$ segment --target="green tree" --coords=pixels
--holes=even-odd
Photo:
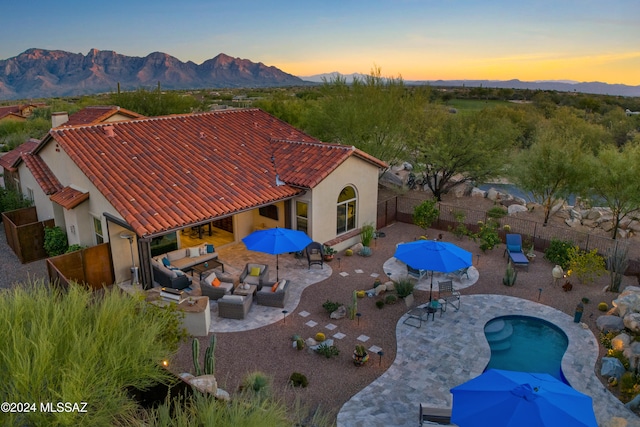
[[[637,185],[640,181],[640,144],[634,144],[628,143],[621,151],[614,147],[608,147],[602,150],[597,157],[593,158],[588,169],[588,175],[589,179],[588,192],[590,196],[603,200],[607,207],[611,209],[613,216],[614,226],[612,230],[612,238],[616,240],[621,221],[640,210],[640,192]]]
[[[463,115],[453,115],[440,108],[432,108],[414,124],[409,145],[409,153],[413,158],[415,170],[422,171],[424,177],[423,181],[438,201],[456,185],[466,182],[484,182],[490,178],[501,174],[507,155],[518,135],[517,129],[511,122],[488,109]]]
[[[401,157],[405,145],[408,119],[414,116],[428,101],[429,87],[408,89],[401,78],[382,77],[380,69],[374,69],[369,76],[361,78],[355,77],[351,85],[347,83],[345,78],[339,75],[324,84],[321,89],[322,96],[307,112],[304,129],[314,136],[324,141],[352,145],[380,159],[393,164]]]
[[[123,108],[148,116],[158,116],[172,114],[180,114],[193,112],[202,108],[201,104],[192,96],[173,91],[161,91],[159,88],[153,91],[149,91],[145,89],[139,89],[135,91],[115,93],[111,95],[110,102]]]

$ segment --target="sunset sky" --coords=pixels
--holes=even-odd
[[[100,3],[71,0],[6,1],[0,14],[0,60],[16,56],[29,48],[54,49],[86,54],[90,49],[111,50],[130,56],[145,56],[154,51],[161,51],[185,61],[200,63],[221,53],[271,65],[299,77],[336,71],[344,74],[369,72],[379,66],[383,75],[411,80],[493,79],[596,81],[640,85],[640,0],[534,0],[519,2],[499,0],[410,0],[380,1],[328,0],[323,2],[252,0],[113,1]]]

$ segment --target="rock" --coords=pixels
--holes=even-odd
[[[550,216],[552,216],[560,211],[563,207],[565,203],[564,200],[559,200],[551,207],[550,212]]]
[[[581,214],[578,210],[574,209],[570,209],[569,213],[571,218],[577,219],[580,220],[582,219],[582,215]]]
[[[395,290],[394,283],[391,281],[389,281],[384,284],[387,292],[390,292]]]
[[[526,212],[528,211],[527,207],[519,204],[513,204],[509,206],[508,205],[507,213],[508,211],[508,215],[513,215],[520,212]]]
[[[612,357],[603,357],[602,360],[601,375],[607,377],[615,377],[618,381],[622,375],[626,371],[619,359]]]
[[[622,319],[624,326],[632,332],[640,332],[640,313],[627,313]]]
[[[349,248],[355,253],[360,253],[363,247],[362,243],[358,243],[354,245]]]
[[[193,375],[189,373],[180,373],[179,376],[182,379],[187,382],[191,382],[189,381],[194,378],[194,375]]]
[[[384,284],[382,284],[373,289],[376,296],[380,294],[385,292],[386,290],[386,285]]]
[[[622,318],[617,316],[607,315],[602,315],[604,316],[599,316],[596,322],[598,329],[604,332],[616,331],[620,331],[624,329],[624,324]]]
[[[194,377],[188,382],[203,393],[208,393],[215,394],[217,390],[217,382],[214,375],[201,375],[203,376]]]
[[[318,344],[316,340],[315,339],[310,337],[305,340],[305,343],[307,347],[312,347],[317,345]]]
[[[640,312],[640,288],[631,286],[628,286],[616,299],[612,301],[612,305],[617,308],[618,315],[621,317],[625,317],[628,313],[635,312]]]
[[[457,198],[466,197],[472,194],[473,187],[471,184],[467,183],[462,183],[464,184],[457,185],[454,190],[454,194]]]
[[[399,176],[390,171],[385,171],[380,178],[380,182],[385,182],[394,186],[401,187],[402,187],[403,183],[403,179]]]
[[[626,419],[619,417],[612,417],[611,419],[605,422],[605,424],[602,424],[601,427],[628,427],[628,422]]]
[[[230,394],[226,391],[222,389],[218,388],[216,391],[215,395],[215,399],[224,401],[229,402],[231,401]]]
[[[347,312],[347,310],[345,306],[343,305],[338,308],[338,309],[331,313],[330,318],[333,319],[340,319],[345,317]]]
[[[476,187],[474,187],[471,191],[470,197],[482,198],[486,198],[487,194],[486,191],[480,189]]]
[[[408,162],[404,162],[403,165],[403,169],[408,171],[412,171],[413,169],[413,168],[412,164]]]
[[[635,371],[638,367],[640,360],[640,342],[633,342],[623,351],[623,355],[629,360],[630,370]]]
[[[491,200],[494,201],[500,200],[502,198],[500,192],[494,188],[490,188],[487,192],[485,197]]]
[[[596,221],[601,218],[602,215],[601,214],[599,210],[595,209],[589,209],[586,214],[583,214],[583,218],[585,218],[589,220]]]
[[[564,221],[568,226],[573,227],[575,227],[581,225],[581,221],[579,219],[575,218],[568,218]]]
[[[631,340],[630,336],[623,332],[611,340],[612,347],[614,350],[618,350],[622,351],[629,346]]]

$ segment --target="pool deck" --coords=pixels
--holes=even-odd
[[[567,335],[569,344],[562,362],[563,373],[573,388],[592,397],[595,415],[599,425],[605,425],[614,417],[625,419],[628,426],[638,426],[638,418],[605,388],[593,372],[598,354],[598,342],[591,331],[574,322],[572,317],[551,307],[515,297],[495,295],[462,295],[460,311],[448,310],[442,316],[436,315],[433,321],[423,322],[421,329],[404,324],[405,315],[397,322],[396,329],[398,346],[396,359],[391,367],[375,381],[351,398],[340,410],[336,424],[341,427],[402,426],[417,426],[418,422],[419,403],[424,403],[432,407],[451,408],[452,404],[450,389],[481,374],[490,359],[491,352],[484,334],[484,325],[493,318],[506,315],[526,315],[544,319],[560,327]]]

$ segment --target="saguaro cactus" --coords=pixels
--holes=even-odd
[[[197,376],[203,375],[202,374],[199,363],[199,340],[195,338],[194,338],[192,342],[192,356],[194,367],[196,377]]]

